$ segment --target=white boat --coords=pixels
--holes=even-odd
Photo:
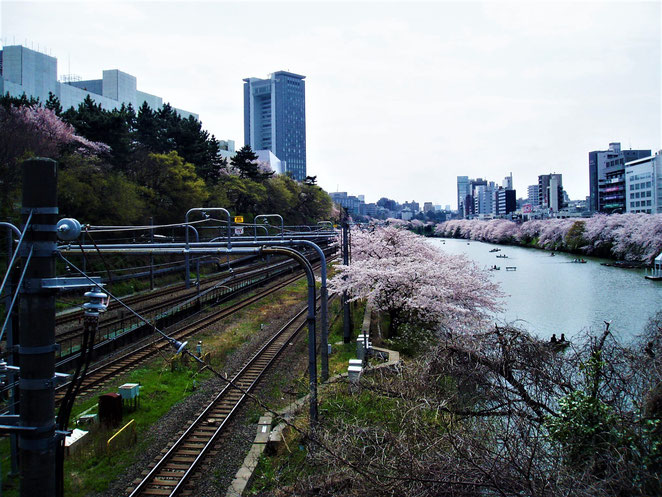
[[[662,281],[662,252],[655,258],[653,267],[650,274],[646,274],[645,277],[647,279],[657,281]]]

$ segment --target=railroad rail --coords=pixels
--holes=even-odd
[[[264,263],[252,266],[234,274],[231,280],[225,279],[215,280],[207,285],[206,289],[197,298],[197,290],[190,290],[158,302],[150,306],[139,308],[140,313],[159,328],[172,325],[201,311],[203,307],[219,304],[256,288],[298,267],[296,263],[285,260],[265,265]],[[128,344],[133,343],[152,334],[153,328],[134,316],[116,312],[114,317],[101,321],[99,328],[95,334],[94,359],[98,359]],[[58,361],[56,367],[58,371],[66,371],[72,369],[77,361],[82,334],[82,328],[55,334],[60,347],[57,357]],[[147,295],[141,296],[141,301],[145,302],[153,296]],[[318,259],[314,253],[310,259]],[[83,317],[78,313],[77,318]],[[328,248],[325,253],[330,254]],[[133,308],[137,301],[132,304]]]
[[[206,283],[200,294],[206,300],[210,300],[216,303],[225,298],[234,296],[238,291],[251,289],[255,283],[264,283],[271,277],[272,273],[281,274],[287,269],[295,266],[288,261],[275,264],[253,266],[234,273],[229,281],[227,272]],[[197,289],[185,289],[177,287],[169,287],[155,294],[150,293],[123,300],[125,304],[137,310],[143,315],[152,319],[158,315],[171,314],[176,305],[191,301],[195,303],[198,311],[202,303],[196,298],[198,294]],[[129,331],[136,325],[141,325],[140,321],[132,315],[125,316],[123,307],[114,301],[117,311],[111,316],[106,314],[101,322],[94,341],[100,343]],[[59,359],[77,352],[83,328],[77,328],[56,332],[56,339],[60,345]],[[68,318],[68,322],[82,319],[82,314],[78,311],[72,318]],[[218,288],[214,295],[206,295],[208,291],[214,289],[221,282],[225,284]],[[174,315],[168,321],[171,325],[175,320]],[[148,303],[166,296],[166,297],[150,305]],[[146,304],[141,307],[137,304]]]
[[[157,354],[161,350],[167,350],[170,354],[170,344],[162,340],[160,336],[152,337],[149,341],[89,371],[80,388],[79,395],[83,395],[110,380],[117,375],[125,372],[137,366]],[[267,288],[256,294],[248,297],[231,306],[214,312],[169,334],[173,338],[180,341],[203,330],[207,327],[283,288],[303,277],[301,274],[296,274]],[[55,395],[55,402],[58,406],[67,391],[69,382],[56,386]]]
[[[193,294],[197,289],[186,288],[185,283],[176,283],[144,293],[129,296],[122,299],[126,304],[135,307],[140,304],[158,297],[165,296],[189,290]],[[219,280],[230,275],[239,275],[256,268],[264,266],[264,263],[254,263],[235,267],[231,266],[231,270],[226,270],[216,274],[211,277],[201,281],[200,286],[201,292],[214,284]],[[60,328],[71,323],[77,323],[80,319],[80,314],[76,311],[60,313],[56,317],[56,327]],[[111,301],[108,306],[107,313],[123,309],[121,305],[115,301]],[[248,256],[241,259],[255,259],[255,256]]]
[[[133,487],[128,489],[129,497],[166,496],[173,496],[184,491],[191,478],[225,429],[228,422],[246,397],[246,392],[251,392],[269,367],[288,344],[305,327],[305,315],[307,308],[303,308],[264,345],[241,369],[223,389],[191,424],[188,428],[160,459],[143,479]],[[234,388],[236,384],[240,389]]]

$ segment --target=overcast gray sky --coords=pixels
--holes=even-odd
[[[58,57],[58,75],[74,73],[85,79],[99,79],[103,69],[119,69],[138,77],[138,89],[164,97],[171,105],[198,113],[204,127],[220,139],[234,139],[238,148],[243,145],[243,77],[264,77],[280,69],[306,75],[307,168],[325,190],[364,194],[368,202],[387,196],[401,202],[412,199],[456,207],[456,175],[481,177],[500,182],[512,170],[517,196],[526,196],[526,186],[537,182],[537,175],[553,172],[562,173],[564,186],[573,200],[588,195],[588,151],[606,149],[610,141],[620,141],[624,148],[659,150],[661,144],[661,2],[418,2],[187,2],[145,2],[96,1],[78,2],[12,2],[0,1],[2,44],[27,44]]]

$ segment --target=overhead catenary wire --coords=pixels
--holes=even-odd
[[[180,227],[185,223],[178,223],[157,225],[127,226],[113,226],[91,225],[86,225],[86,228],[96,233],[107,232],[130,231],[148,231],[153,229],[166,228]],[[207,222],[212,218],[195,221],[190,221],[185,224],[197,224]],[[228,221],[222,220],[218,221],[225,223]]]
[[[14,263],[19,252],[26,233],[27,233],[32,217],[33,212],[34,211],[30,210],[29,214],[15,250],[11,260],[8,264],[6,273],[0,286],[0,296],[3,291]]]
[[[372,483],[379,486],[384,487],[388,485],[378,480],[401,481],[405,481],[409,480],[424,483],[434,483],[474,487],[490,487],[494,486],[488,483],[460,481],[426,478],[417,478],[413,477],[378,474],[373,471],[367,471],[359,465],[348,460],[331,448],[321,440],[314,436],[313,432],[307,432],[288,420],[279,413],[270,407],[258,397],[242,387],[238,385],[229,377],[221,373],[188,350],[184,350],[182,353],[187,355],[200,364],[231,387],[234,388],[260,406],[260,407],[303,437],[322,449],[339,462],[367,479]]]
[[[147,325],[152,327],[152,329],[160,334],[165,338],[174,346],[178,341],[169,336],[155,325],[138,313],[116,296],[106,289],[103,290],[110,297],[116,301],[122,306]],[[90,281],[91,285],[98,286],[96,282],[82,270],[76,266],[58,251],[58,256],[86,279]]]
[[[29,252],[22,272],[13,297],[9,307],[6,311],[5,321],[4,322],[1,330],[0,331],[0,339],[1,341],[5,331],[8,323],[11,317],[12,311],[18,296],[21,291],[21,287],[31,259],[33,254],[34,245],[32,245]]]
[[[184,348],[181,353],[185,354],[192,358],[196,361],[204,364],[208,370],[234,388],[241,392],[254,401],[268,412],[272,413],[283,421],[283,422],[305,438],[321,448],[328,453],[334,458],[357,473],[362,475],[372,483],[381,486],[386,485],[378,479],[392,480],[410,480],[424,482],[444,483],[449,484],[466,486],[489,487],[492,485],[475,482],[467,482],[446,480],[424,479],[377,474],[365,470],[358,465],[349,461],[337,453],[322,441],[318,439],[313,435],[302,430],[292,423],[285,419],[281,418],[279,414],[254,395],[246,391],[241,387],[237,385],[229,378],[217,371],[211,366],[206,364],[194,354]],[[152,326],[150,322],[132,309],[120,299],[109,292],[107,292],[111,298],[115,300],[137,317],[148,325]],[[63,255],[59,253],[60,258],[96,286],[96,283],[80,269],[72,263]],[[177,343],[175,339],[169,336],[155,326],[152,328],[159,333],[172,344]]]

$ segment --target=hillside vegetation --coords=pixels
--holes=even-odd
[[[183,119],[168,103],[155,110],[144,104],[137,111],[129,105],[113,110],[104,110],[89,97],[77,107],[63,111],[58,100],[52,96],[43,106],[39,101],[5,96],[0,98],[0,218],[17,220],[21,195],[21,162],[31,157],[48,157],[59,161],[59,213],[92,224],[146,224],[152,216],[155,223],[182,222],[188,208],[209,206],[224,207],[236,215],[243,215],[248,222],[258,213],[280,213],[288,224],[307,224],[330,218],[332,204],[328,195],[316,185],[314,176],[300,183],[285,175],[276,176],[257,161],[257,157],[248,146],[241,149],[229,164],[220,154],[220,142],[201,127],[202,123],[193,117]]]

